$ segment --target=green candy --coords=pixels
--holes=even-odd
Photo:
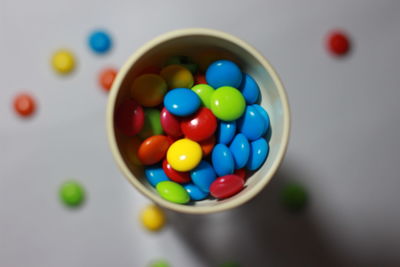
[[[165,65],[167,66],[170,65],[177,64],[182,66],[186,68],[193,74],[195,74],[196,73],[198,69],[198,65],[194,63],[190,57],[186,56],[171,56],[167,61]]]
[[[237,119],[242,116],[246,106],[245,100],[243,96],[240,91],[232,87],[228,86],[223,86],[214,91],[211,97],[211,109],[214,115],[219,119],[226,121],[232,121]]]
[[[210,86],[206,84],[199,84],[192,87],[192,89],[199,97],[203,105],[204,106],[210,109],[211,107],[211,97],[215,90]]]
[[[188,203],[190,199],[189,195],[185,189],[179,184],[171,181],[162,181],[164,182],[159,182],[156,187],[156,189],[161,196],[163,198],[171,202],[182,204]]]
[[[159,135],[163,133],[163,131],[160,120],[160,111],[156,109],[152,108],[146,108],[144,111],[145,115],[145,119],[143,127],[141,131],[140,131],[138,135],[143,139],[145,139],[151,136],[155,135]]]
[[[85,197],[85,193],[83,188],[78,182],[72,181],[68,181],[63,184],[62,185],[59,191],[59,195],[62,202],[67,206],[71,207],[75,207],[80,206],[83,202]]]
[[[167,261],[163,260],[158,260],[151,262],[149,266],[150,267],[170,267],[169,263]]]
[[[281,192],[281,200],[283,205],[287,208],[292,211],[299,211],[303,209],[306,205],[308,201],[308,196],[306,190],[301,185],[293,183],[285,185]]]

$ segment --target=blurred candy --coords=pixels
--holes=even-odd
[[[194,83],[195,85],[202,84],[207,84],[207,82],[204,74],[200,73],[197,73],[194,77]]]
[[[244,114],[238,121],[238,131],[242,133],[251,141],[258,139],[265,133],[266,126],[266,122],[264,118],[256,108],[252,106],[247,106],[245,110]]]
[[[331,54],[335,55],[336,56],[343,56],[345,55],[350,51],[351,47],[350,41],[347,35],[342,31],[337,30],[330,32],[327,38],[327,48]]]
[[[191,72],[187,69],[186,68],[179,65],[170,65],[166,67],[164,67],[161,71],[161,75],[165,80],[167,82],[168,86],[169,89],[182,88],[190,88],[193,86],[194,82],[193,76]]]
[[[131,89],[131,94],[132,98],[140,104],[146,107],[154,107],[162,103],[164,95],[167,91],[167,84],[161,76],[154,74],[145,74],[136,78],[133,83]]]
[[[24,93],[20,93],[14,98],[13,105],[15,112],[22,117],[28,117],[32,115],[35,112],[36,108],[36,104],[34,99],[30,94]]]
[[[269,149],[269,148],[268,144],[264,138],[260,138],[250,143],[250,156],[248,161],[246,165],[246,168],[251,171],[254,171],[258,169],[265,161],[268,155]]]
[[[194,86],[193,85],[192,89],[199,97],[203,106],[210,108],[211,106],[211,97],[215,90],[210,86],[206,84],[199,84]]]
[[[201,148],[199,144],[189,139],[180,139],[172,144],[168,150],[167,155],[167,159],[168,163],[172,166],[172,168],[178,171],[183,172],[189,171],[195,168],[199,163],[202,157],[202,152]]]
[[[67,206],[71,207],[75,207],[80,206],[83,202],[85,198],[85,193],[83,188],[81,184],[75,181],[68,181],[64,183],[63,183],[60,188],[59,195],[62,202]]]
[[[197,186],[204,192],[208,193],[209,192],[209,188],[211,184],[217,177],[213,167],[206,161],[202,160],[198,166],[190,172],[190,175],[193,183]]]
[[[161,135],[163,132],[160,121],[160,111],[157,109],[151,108],[147,108],[143,110],[145,115],[144,124],[142,130],[140,131],[138,135],[143,139],[145,139],[153,135]]]
[[[209,155],[212,151],[216,142],[216,139],[214,135],[207,139],[199,142],[199,144],[201,147],[203,153],[203,157],[205,157]]]
[[[161,112],[160,117],[160,119],[161,125],[165,133],[166,133],[170,136],[176,138],[181,137],[183,134],[181,130],[180,122],[179,117],[177,117],[172,114],[164,107]]]
[[[156,163],[160,161],[164,158],[167,151],[171,144],[171,140],[166,136],[160,135],[156,135],[148,138],[143,141],[139,148],[138,153],[138,157],[142,164],[147,165],[151,165]]]
[[[208,195],[209,194],[203,191],[197,186],[196,185],[191,183],[192,184],[188,184],[184,185],[185,190],[187,191],[191,199],[192,200],[197,201],[205,199]]]
[[[148,66],[144,68],[139,72],[138,76],[140,76],[144,74],[154,74],[159,75],[161,71],[161,68],[157,66]]]
[[[171,90],[167,93],[164,99],[164,105],[167,110],[174,115],[179,116],[187,116],[193,114],[197,111],[200,106],[200,100],[196,93],[195,93],[189,89],[183,88],[179,88]]]
[[[71,72],[75,67],[75,58],[73,54],[70,50],[64,49],[60,49],[53,54],[51,61],[53,68],[56,71],[60,74],[67,74]]]
[[[240,69],[234,62],[226,60],[217,60],[211,64],[208,68],[206,72],[206,80],[208,84],[214,88],[218,88],[224,86],[228,86],[236,88],[240,86],[242,79],[242,73]]]
[[[98,54],[103,54],[107,52],[111,49],[112,45],[112,40],[110,36],[106,31],[102,30],[97,30],[92,32],[89,36],[88,40],[88,44],[92,51]]]
[[[166,159],[164,159],[163,162],[162,166],[165,173],[172,181],[179,183],[186,183],[190,182],[190,173],[188,172],[180,172],[173,169]]]
[[[242,116],[246,106],[245,101],[241,93],[237,89],[227,86],[223,86],[225,87],[221,87],[214,91],[213,95],[211,97],[211,109],[215,116],[220,119],[226,121],[232,121],[237,119]]]
[[[181,65],[181,66],[186,68],[187,69],[193,74],[195,74],[196,73],[198,69],[198,65],[194,63],[190,57],[186,56],[173,56],[168,59],[166,63],[166,66],[171,65]]]
[[[187,117],[183,118],[181,122],[181,127],[182,131],[185,135],[185,137],[195,141],[202,141],[207,139],[213,135],[216,129],[217,125],[217,119],[209,109],[205,108],[200,108],[194,115]]]
[[[241,84],[238,89],[240,90],[243,95],[245,99],[247,104],[252,104],[256,103],[256,102],[260,96],[260,90],[258,85],[254,79],[249,75],[245,73],[243,73],[243,78]]]
[[[236,131],[236,121],[232,121],[228,122],[221,121],[218,126],[217,133],[217,142],[225,145],[229,144],[235,135]]]
[[[161,166],[161,164],[157,164],[155,165],[149,166],[145,168],[144,172],[147,180],[153,187],[156,187],[157,184],[163,181],[167,181],[171,180],[169,179]]]
[[[164,226],[166,221],[165,215],[162,209],[157,206],[153,204],[149,204],[144,210],[143,209],[140,215],[140,219],[143,226],[148,230],[153,231],[157,231],[161,230]]]
[[[299,184],[295,183],[291,183],[286,185],[285,185],[281,192],[281,200],[283,204],[287,208],[292,211],[299,211],[303,209],[306,205],[308,201],[308,195],[304,187]]]
[[[99,83],[101,86],[105,91],[109,91],[111,89],[112,85],[113,82],[117,74],[117,70],[113,68],[106,68],[101,71],[99,75]]]
[[[250,153],[250,145],[247,139],[243,134],[240,133],[236,135],[231,144],[229,147],[235,162],[235,169],[240,169],[244,167],[248,161]]]
[[[123,133],[129,136],[132,136],[138,133],[142,129],[144,122],[144,113],[142,107],[132,100],[126,100],[120,104],[117,108],[115,114],[115,124],[118,129]]]
[[[188,203],[190,199],[189,195],[185,189],[179,184],[174,182],[168,181],[164,181],[157,184],[156,188],[161,197],[171,202],[182,204]]]
[[[139,159],[138,156],[138,150],[142,141],[141,141],[139,137],[135,136],[133,136],[126,142],[125,147],[127,157],[131,163],[132,161],[132,163],[137,166],[141,166],[142,164]]]
[[[236,194],[237,193],[242,190],[244,183],[243,179],[238,176],[234,175],[227,175],[218,178],[211,184],[210,189],[210,194],[216,198],[221,199],[223,199],[231,196]]]
[[[214,169],[218,176],[222,176],[226,175],[231,174],[234,172],[234,160],[232,154],[227,146],[222,144],[217,144],[214,148],[212,152],[211,158]]]

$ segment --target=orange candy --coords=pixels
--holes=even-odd
[[[111,89],[112,85],[113,82],[117,74],[117,70],[113,68],[106,68],[100,72],[99,78],[99,82],[101,86],[105,91],[109,91]]]
[[[160,161],[164,158],[169,147],[172,143],[172,141],[169,137],[162,135],[154,135],[144,140],[141,144],[138,150],[138,157],[142,164],[147,165],[151,165],[156,163]]]
[[[212,151],[214,147],[216,140],[215,136],[214,135],[209,138],[203,141],[199,142],[200,145],[203,153],[203,157],[205,157],[209,155]]]
[[[20,116],[25,117],[31,116],[35,111],[36,110],[36,106],[35,101],[31,95],[24,93],[18,94],[15,98],[13,103],[14,109]]]

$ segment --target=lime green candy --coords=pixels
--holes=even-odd
[[[190,198],[187,192],[180,184],[170,181],[164,181],[157,184],[156,188],[161,197],[171,202],[182,204],[189,202]]]
[[[219,119],[226,121],[232,121],[237,119],[242,116],[246,106],[244,98],[240,91],[232,87],[228,86],[223,86],[214,91],[211,97],[211,109],[214,115]]]
[[[76,207],[82,204],[84,200],[85,193],[83,188],[78,182],[72,181],[68,181],[63,184],[62,185],[60,189],[59,194],[61,201],[66,205],[70,207]]]
[[[211,107],[211,97],[215,90],[214,89],[214,88],[206,84],[199,84],[192,87],[192,89],[199,97],[203,105],[204,106],[210,109]]]
[[[170,267],[169,263],[167,261],[163,260],[158,260],[151,262],[149,266],[150,267]]]
[[[152,108],[146,108],[144,111],[145,115],[145,119],[144,124],[142,129],[139,133],[138,135],[143,139],[145,139],[151,136],[155,135],[159,135],[163,133],[163,131],[160,120],[160,111],[156,109]]]

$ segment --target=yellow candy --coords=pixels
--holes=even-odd
[[[140,215],[140,219],[142,223],[145,228],[151,231],[158,231],[162,229],[165,224],[166,221],[164,212],[157,206],[153,204],[149,205],[142,211]]]
[[[139,104],[146,107],[154,107],[162,103],[165,94],[167,90],[167,84],[161,76],[154,74],[144,74],[135,79],[132,85],[131,90],[131,95],[134,100]]]
[[[201,146],[197,143],[189,139],[180,139],[172,144],[169,148],[167,152],[167,160],[173,169],[183,172],[189,171],[195,168],[199,163],[202,157],[202,153]]]
[[[51,62],[54,69],[56,71],[61,74],[66,74],[71,72],[75,67],[75,60],[74,56],[72,52],[68,50],[67,50],[62,49],[55,52],[52,57]]]
[[[189,70],[184,67],[183,66],[174,64],[175,65],[170,65],[162,69],[160,75],[166,80],[169,89],[180,88],[190,88],[192,87],[194,83],[194,79],[192,74]]]

